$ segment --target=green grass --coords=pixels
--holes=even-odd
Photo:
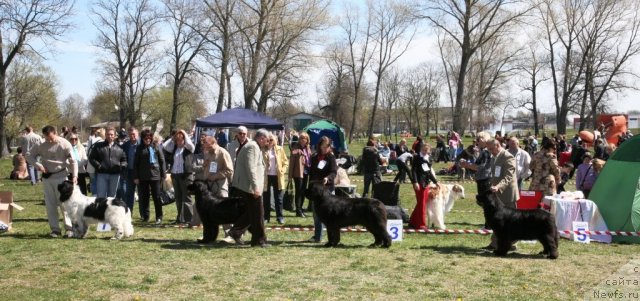
[[[542,249],[540,244],[519,243],[519,250],[505,258],[497,258],[478,249],[488,244],[489,237],[481,235],[406,234],[404,241],[395,244],[389,249],[366,248],[373,241],[369,233],[342,233],[343,247],[329,249],[304,241],[311,236],[310,232],[267,231],[268,239],[275,246],[267,249],[236,247],[221,243],[204,246],[194,243],[202,231],[169,227],[158,228],[138,223],[134,224],[136,232],[132,238],[119,241],[110,240],[111,233],[98,233],[92,230],[87,239],[49,239],[41,186],[1,179],[0,190],[13,190],[16,202],[25,207],[24,211],[15,213],[14,230],[0,235],[0,282],[1,300],[276,300],[336,300],[353,299],[376,300],[453,300],[459,297],[468,300],[553,300],[584,299],[606,277],[612,275],[640,251],[637,245],[578,244],[563,239],[560,243],[560,257],[556,260],[547,260],[536,254]],[[467,199],[458,201],[446,220],[449,229],[478,229],[484,220],[473,199],[475,184],[465,183]],[[414,207],[414,197],[409,184],[401,187],[401,198],[405,207]],[[312,226],[312,218],[297,218],[287,211],[286,216],[287,225]],[[175,214],[175,206],[165,206],[165,219],[170,220]],[[0,173],[8,175],[10,161],[1,160]],[[139,219],[136,207],[133,220]]]

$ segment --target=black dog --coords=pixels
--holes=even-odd
[[[519,240],[538,240],[544,247],[542,254],[547,255],[551,259],[555,259],[559,256],[558,249],[558,233],[554,216],[548,212],[541,209],[533,210],[518,210],[506,207],[498,200],[494,197],[489,195],[476,195],[478,205],[483,207],[486,224],[490,226],[497,239],[497,248],[493,253],[499,256],[505,256],[513,244]]]
[[[209,191],[208,186],[204,181],[197,180],[187,188],[195,193],[195,205],[203,225],[203,238],[198,240],[199,243],[213,243],[217,238],[219,230],[219,225],[224,224],[230,224],[236,222],[239,217],[245,210],[245,204],[242,198],[220,198],[215,196]]]
[[[340,241],[340,228],[348,226],[359,225],[365,226],[367,230],[373,234],[375,241],[371,246],[381,246],[387,248],[391,246],[391,239],[386,229],[387,221],[387,214],[384,204],[379,200],[367,198],[348,198],[331,195],[329,191],[324,189],[324,186],[320,183],[310,183],[310,186],[306,192],[306,196],[313,202],[315,212],[320,220],[327,227],[328,243],[324,246],[331,247],[336,247]]]

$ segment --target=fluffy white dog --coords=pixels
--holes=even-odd
[[[458,184],[438,184],[430,187],[429,196],[427,207],[428,220],[429,224],[441,229],[446,229],[444,221],[444,215],[452,209],[456,199],[465,199],[464,187]]]
[[[108,223],[116,232],[113,239],[119,239],[133,235],[134,231],[132,223],[131,212],[122,199],[112,198],[104,198],[88,197],[82,194],[78,186],[69,181],[65,181],[57,186],[60,193],[60,200],[72,220],[74,236],[78,238],[84,238],[87,234],[89,225],[98,223],[99,222]]]

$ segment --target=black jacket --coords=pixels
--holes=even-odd
[[[431,163],[427,160],[426,160],[419,154],[414,155],[412,159],[412,165],[410,177],[413,184],[418,183],[423,187],[428,186],[430,182],[437,184],[437,180],[431,171]],[[423,164],[427,164],[430,170],[425,171],[423,168]]]
[[[126,156],[122,148],[115,142],[110,148],[106,141],[96,142],[89,156],[89,161],[95,169],[96,173],[117,174],[123,171],[127,168],[127,161]]]
[[[309,181],[322,181],[326,177],[328,180],[327,186],[331,187],[332,191],[334,188],[334,180],[337,174],[338,167],[336,162],[336,158],[333,153],[326,154],[324,158],[326,162],[325,166],[321,170],[318,166],[320,161],[318,153],[314,153],[311,157],[311,165],[309,173]]]
[[[362,163],[362,170],[364,174],[368,174],[378,172],[380,164],[380,159],[379,154],[376,148],[372,146],[368,146],[363,149],[362,158],[361,157]]]
[[[149,147],[143,144],[139,144],[137,148],[135,155],[135,163],[133,169],[133,178],[145,181],[152,181],[164,179],[166,174],[165,164],[165,160],[163,152],[158,146],[152,146],[154,149],[156,157],[156,163],[152,165],[150,162],[150,156]]]

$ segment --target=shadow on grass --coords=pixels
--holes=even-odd
[[[484,257],[494,257],[510,259],[545,259],[547,258],[540,254],[527,254],[519,253],[519,251],[510,252],[504,257],[499,257],[494,255],[492,251],[482,250],[482,249],[463,246],[449,246],[445,247],[435,246],[422,246],[413,249],[432,250],[439,253],[444,254],[459,254],[472,255]]]
[[[48,222],[48,219],[46,218],[14,218],[12,219],[14,223],[17,222]]]

